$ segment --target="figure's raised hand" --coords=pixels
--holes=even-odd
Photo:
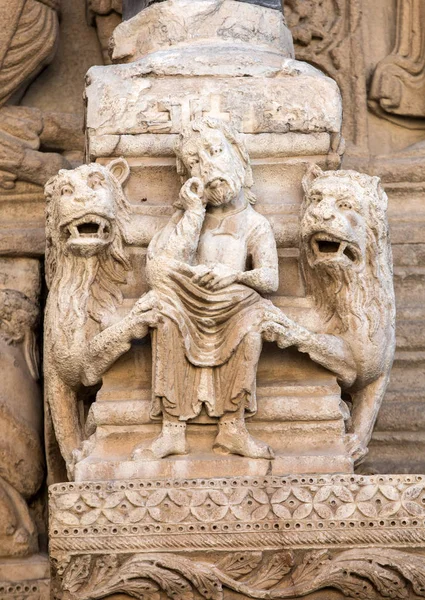
[[[205,267],[199,267],[199,273],[193,277],[192,281],[200,286],[212,291],[217,291],[222,289],[235,282],[238,276],[238,271],[232,268],[222,264],[217,264],[205,271]]]
[[[204,196],[204,187],[202,182],[198,177],[193,177],[186,181],[180,190],[179,199],[175,204],[175,208],[180,208],[184,210],[191,210],[202,209],[206,203],[206,199]]]

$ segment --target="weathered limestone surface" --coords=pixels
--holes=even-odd
[[[424,598],[424,554],[416,549],[424,546],[423,507],[423,476],[336,476],[260,477],[172,480],[137,480],[110,483],[71,483],[52,486],[50,490],[51,531],[50,535],[54,572],[61,577],[64,599],[88,600],[94,597],[105,598],[121,593],[124,597],[241,599],[327,598]]]
[[[156,2],[117,28],[113,35],[112,58],[128,64],[92,68],[87,77],[87,148],[92,164],[58,174],[48,182],[47,265],[49,291],[45,336],[47,406],[71,483],[51,486],[50,549],[58,597],[85,599],[120,594],[154,598],[293,598],[334,588],[331,594],[383,597],[391,589],[405,597],[423,594],[423,555],[407,548],[422,546],[422,478],[352,476],[353,466],[364,459],[391,370],[395,340],[391,250],[386,216],[387,198],[378,178],[351,171],[321,171],[341,163],[341,104],[337,86],[319,71],[295,61],[278,11],[234,2]],[[243,40],[234,17],[237,13],[252,25]],[[270,36],[262,36],[267,21]]]
[[[279,259],[279,288],[271,300],[293,322],[313,333],[333,330],[333,319],[325,326],[330,308],[343,315],[346,302],[323,304],[323,294],[337,284],[337,270],[352,291],[360,279],[353,275],[360,255],[353,250],[352,239],[341,241],[327,228],[330,239],[299,245],[314,205],[310,206],[310,191],[325,187],[325,206],[332,202],[336,181],[321,179],[320,169],[312,170],[305,181],[306,199],[300,181],[313,163],[325,170],[339,168],[344,145],[340,137],[342,112],[336,81],[342,94],[345,170],[361,171],[372,176],[363,187],[378,206],[373,177],[379,177],[388,196],[398,321],[396,320],[397,348],[390,379],[365,461],[356,469],[365,473],[424,472],[424,112],[423,112],[423,0],[285,0],[284,12],[288,29],[279,18],[279,2],[223,2],[207,28],[203,17],[214,3],[208,0],[187,3],[173,21],[167,3],[121,0],[0,0],[0,598],[38,600],[49,597],[39,388],[35,378],[39,302],[44,309],[44,292],[39,299],[39,263],[45,249],[43,184],[62,167],[75,168],[85,160],[112,169],[111,161],[125,155],[132,173],[123,185],[130,217],[124,227],[122,262],[112,260],[103,265],[117,280],[97,278],[92,282],[96,295],[107,280],[115,315],[101,323],[89,317],[88,341],[122,321],[127,323],[128,339],[141,334],[158,319],[158,308],[133,310],[138,299],[148,291],[146,252],[154,234],[168,224],[182,185],[175,168],[174,145],[184,124],[206,116],[232,122],[241,133],[252,162],[257,211],[271,222]],[[188,456],[170,456],[156,461],[131,459],[135,446],[147,445],[161,432],[161,424],[151,422],[152,355],[150,338],[137,341],[103,375],[103,385],[64,388],[71,402],[79,398],[77,423],[85,423],[85,431],[72,432],[95,442],[76,453],[75,477],[96,483],[71,483],[52,491],[53,530],[51,531],[56,580],[64,579],[65,598],[130,598],[130,584],[144,599],[187,598],[308,597],[329,600],[352,594],[357,597],[423,597],[422,476],[282,476],[293,471],[351,471],[346,439],[341,453],[335,451],[344,432],[353,428],[352,399],[371,417],[367,438],[389,378],[391,343],[380,365],[372,348],[382,348],[382,331],[391,338],[392,309],[383,312],[386,318],[375,320],[374,310],[366,311],[373,344],[359,344],[355,319],[339,335],[349,346],[369,349],[363,358],[353,360],[357,374],[367,375],[352,395],[349,384],[293,348],[279,349],[276,322],[269,329],[257,370],[257,415],[246,418],[248,432],[284,454],[284,461],[211,455],[218,422],[203,412],[187,425]],[[50,482],[66,480],[49,414],[45,421]],[[315,260],[328,242],[324,267],[340,259],[351,268],[333,270],[318,278],[330,282],[325,291],[314,280]],[[83,157],[84,74],[94,64],[86,82],[88,158]],[[372,376],[363,367],[370,360],[383,386],[363,385]],[[184,536],[195,549],[170,554],[171,537],[179,548]],[[87,191],[89,170],[76,172],[75,183]],[[356,310],[365,301],[368,306],[368,293],[347,296]],[[349,178],[350,193],[363,198],[355,176]],[[105,362],[92,360],[95,372],[116,358],[116,349]],[[222,474],[216,491],[204,473]],[[233,546],[212,550],[230,532]],[[61,368],[72,363],[69,340]],[[376,251],[369,231],[365,255]],[[117,182],[126,177],[127,167],[116,170]],[[115,32],[109,55],[109,38],[123,17],[125,21]],[[162,28],[156,27],[160,15],[168,16]],[[104,484],[103,478],[119,477],[121,481]],[[108,203],[112,223],[116,204]],[[109,231],[98,217],[106,241]],[[94,295],[86,301],[92,314]],[[339,193],[347,184],[337,178]],[[93,271],[102,262],[92,257]],[[300,230],[300,215],[308,215]],[[332,214],[341,223],[341,210]],[[391,293],[378,301],[391,302]],[[109,552],[105,539],[114,540]]]

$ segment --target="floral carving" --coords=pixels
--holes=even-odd
[[[143,554],[121,557],[117,555],[97,556],[79,555],[56,568],[63,578],[64,599],[93,600],[104,598],[112,594],[124,593],[139,600],[160,600],[162,591],[167,597],[182,600],[193,600],[195,590],[200,597],[210,600],[223,600],[226,588],[238,593],[243,597],[257,599],[265,598],[272,599],[297,598],[324,588],[335,588],[348,597],[369,600],[387,597],[401,599],[409,597],[410,587],[417,596],[425,597],[425,561],[423,556],[389,549],[356,549],[333,554],[326,550],[303,553],[299,559],[292,552],[280,551],[274,553],[246,552],[226,554],[213,562],[206,562],[168,554]]]
[[[252,480],[234,480],[234,485],[223,485],[220,480],[206,480],[190,482],[176,481],[172,487],[165,482],[161,488],[151,489],[147,488],[144,481],[130,483],[131,488],[123,484],[112,487],[105,484],[81,484],[81,492],[76,484],[72,484],[72,492],[65,486],[51,486],[52,529],[65,526],[84,526],[96,524],[147,523],[202,523],[276,521],[323,521],[353,519],[359,521],[366,517],[372,519],[421,517],[425,517],[425,486],[420,477],[386,476],[364,478],[358,476],[334,477],[318,478],[323,484],[312,478],[304,484],[279,478],[265,478],[255,486],[249,485]],[[215,489],[205,489],[213,481]]]

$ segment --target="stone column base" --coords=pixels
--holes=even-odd
[[[50,487],[50,549],[56,587],[61,590],[63,600],[88,600],[111,597],[115,594],[152,600],[201,598],[217,600],[254,598],[279,599],[305,596],[325,598],[327,589],[332,598],[425,598],[425,475],[390,475],[366,476],[342,475],[267,477],[246,477],[175,480],[138,480],[57,484]]]

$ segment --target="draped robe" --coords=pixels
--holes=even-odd
[[[256,411],[256,370],[262,346],[260,327],[265,311],[273,305],[252,288],[239,283],[233,283],[218,291],[209,290],[193,282],[192,266],[221,263],[240,271],[246,271],[248,265],[255,269],[262,268],[277,269],[277,254],[274,236],[268,221],[249,205],[218,218],[202,210],[177,211],[164,229],[155,236],[149,246],[147,270],[149,283],[160,298],[162,321],[153,335],[153,400],[151,414],[152,418],[159,418],[163,412],[185,421],[198,415],[203,404],[210,416],[219,417],[228,412],[234,412],[242,405],[250,414]]]

